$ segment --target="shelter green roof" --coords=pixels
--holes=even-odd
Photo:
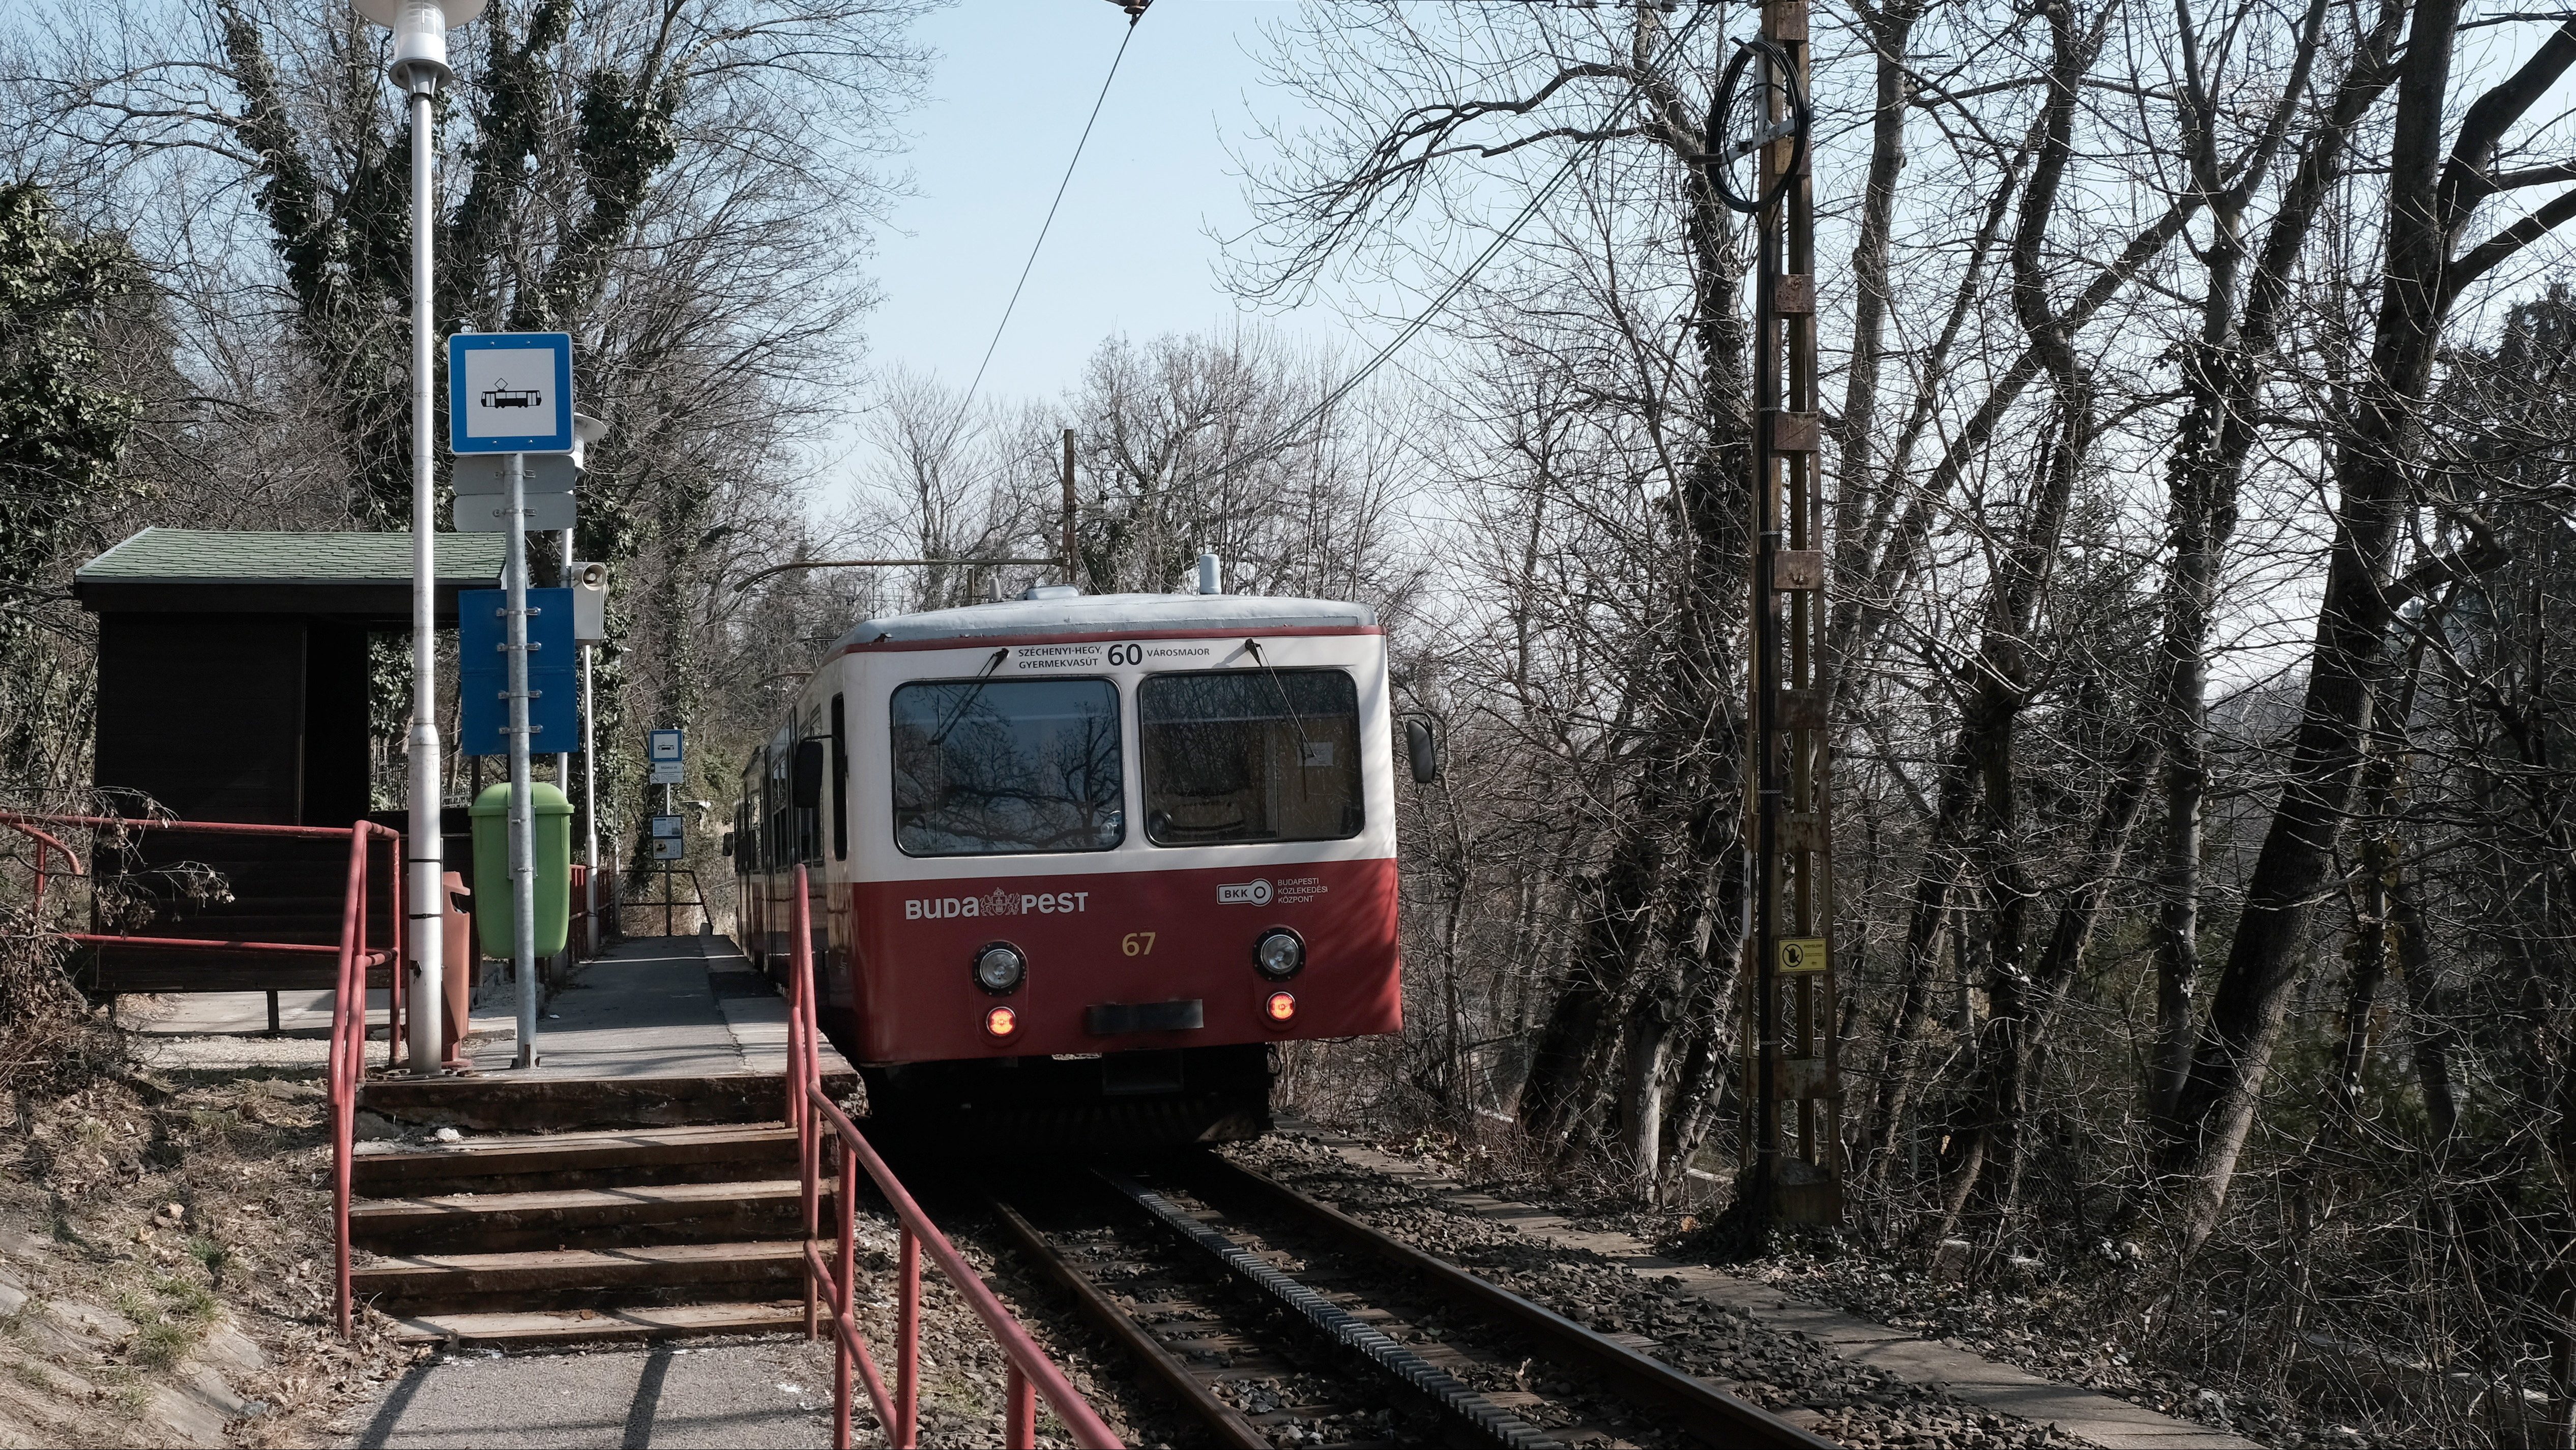
[[[80,567],[74,575],[77,583],[207,582],[322,583],[408,583],[413,573],[413,536],[408,532],[338,532],[236,531],[146,527]],[[443,583],[490,585],[501,574],[506,540],[498,533],[443,533],[435,536],[436,577]]]
[[[408,532],[333,532],[239,531],[146,527],[75,570],[72,594],[88,609],[103,615],[137,613],[284,613],[349,620],[374,628],[397,628],[408,622],[411,607],[413,536]],[[498,533],[444,533],[435,535],[434,621],[452,626],[460,590],[498,587],[507,541]]]

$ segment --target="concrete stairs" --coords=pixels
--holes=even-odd
[[[794,1133],[773,1120],[767,1123],[703,1123],[475,1139],[450,1147],[361,1150],[353,1173],[353,1288],[358,1298],[394,1318],[407,1341],[493,1346],[634,1341],[689,1335],[780,1331],[801,1326],[801,1208]]]

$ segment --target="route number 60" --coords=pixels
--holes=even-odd
[[[1143,655],[1140,643],[1111,644],[1106,651],[1107,664],[1113,667],[1137,665],[1142,663]]]

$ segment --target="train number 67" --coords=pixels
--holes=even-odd
[[[1156,933],[1149,931],[1126,934],[1122,939],[1122,950],[1125,955],[1131,957],[1151,954],[1155,943]]]

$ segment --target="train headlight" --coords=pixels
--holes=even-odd
[[[1274,980],[1285,980],[1296,975],[1305,965],[1306,954],[1304,941],[1293,930],[1282,927],[1268,930],[1257,940],[1254,949],[1254,964],[1263,975]]]
[[[973,963],[973,975],[978,986],[987,992],[996,995],[1006,995],[1018,989],[1025,979],[1026,963],[1022,952],[1007,943],[993,943],[979,950]]]

